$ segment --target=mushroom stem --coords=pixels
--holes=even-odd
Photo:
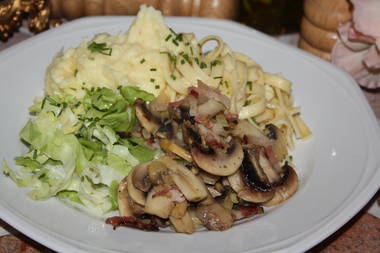
[[[171,152],[175,154],[189,162],[192,162],[193,160],[191,155],[188,151],[176,144],[172,141],[168,139],[161,139],[160,141],[160,145],[163,150],[167,152]]]

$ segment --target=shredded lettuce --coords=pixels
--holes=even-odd
[[[133,105],[134,101],[138,98],[153,100],[153,95],[134,87],[124,86],[115,91],[107,88],[94,88],[86,91],[86,95],[80,100],[68,95],[60,94],[49,95],[36,101],[29,109],[32,117],[20,132],[20,138],[29,148],[28,152],[15,158],[15,163],[20,169],[14,170],[9,167],[6,161],[3,162],[3,172],[7,175],[20,187],[30,188],[29,197],[36,200],[44,200],[52,197],[56,197],[63,202],[93,215],[102,216],[106,213],[117,209],[117,192],[118,182],[126,176],[132,168],[140,163],[152,160],[156,154],[155,150],[146,146],[143,139],[125,137],[122,133],[134,131],[137,122]]]
[[[144,100],[145,101],[151,101],[154,99],[154,95],[147,92],[143,91],[136,87],[130,86],[124,86],[120,88],[120,92],[123,97],[131,104],[133,104],[134,103],[136,99],[140,98]]]

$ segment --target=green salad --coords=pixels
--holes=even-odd
[[[102,216],[111,211],[118,209],[117,198],[118,184],[129,172],[136,165],[153,159],[159,155],[154,149],[146,145],[144,140],[131,134],[136,131],[137,123],[133,103],[138,98],[148,101],[154,100],[154,96],[135,87],[124,86],[115,91],[107,88],[93,88],[86,91],[86,95],[80,99],[68,95],[58,94],[46,96],[38,101],[29,108],[32,117],[20,132],[20,138],[28,146],[28,152],[15,158],[15,163],[22,168],[13,171],[4,161],[4,173],[9,176],[19,187],[27,187],[31,189],[27,196],[35,200],[44,200],[52,197],[56,197],[68,204],[93,215]]]

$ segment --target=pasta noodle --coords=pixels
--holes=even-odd
[[[179,74],[179,81],[175,82],[168,80],[168,85],[178,93],[174,100],[180,99],[186,93],[186,89],[197,82],[199,80],[213,87],[220,89],[222,93],[230,98],[231,102],[231,112],[238,114],[240,119],[251,119],[251,122],[262,127],[266,124],[271,123],[275,125],[285,132],[289,149],[294,147],[294,138],[304,140],[312,135],[311,131],[300,117],[300,109],[293,106],[293,98],[291,92],[291,82],[278,74],[274,74],[263,71],[261,67],[247,56],[233,52],[218,36],[208,36],[197,42],[195,36],[186,34],[182,43],[189,45],[198,45],[196,52],[198,56],[190,58],[192,60],[180,63],[178,60],[171,65],[172,73]],[[214,40],[217,44],[214,49],[206,53],[201,50],[205,44]],[[184,52],[182,51],[172,57],[180,59],[189,55],[189,51]],[[180,91],[178,87],[182,87]]]

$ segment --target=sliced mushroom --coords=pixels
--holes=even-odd
[[[250,147],[254,145],[262,146],[266,146],[271,145],[271,141],[261,130],[261,129],[246,120],[243,120],[238,122],[238,123],[233,130],[233,135],[238,136],[244,143]]]
[[[198,106],[197,110],[197,114],[198,116],[211,118],[220,112],[225,109],[224,105],[214,99],[209,99],[204,103]]]
[[[274,125],[272,124],[267,124],[264,131],[267,136],[271,141],[272,139],[272,149],[277,161],[281,161],[285,159],[288,153],[286,137],[283,131]]]
[[[156,133],[161,126],[161,123],[158,118],[151,113],[146,106],[145,102],[141,99],[137,99],[135,102],[135,106],[136,116],[140,123],[142,127],[146,129],[149,133],[154,134]]]
[[[281,181],[281,176],[272,165],[268,159],[266,157],[263,149],[261,149],[257,152],[259,153],[258,157],[258,161],[259,165],[263,170],[263,171],[267,177],[269,183],[274,184]]]
[[[261,180],[266,179],[266,177],[262,171],[258,172],[257,169],[258,165],[256,161],[253,163],[249,156],[248,152],[244,152],[246,153],[243,161],[241,169],[236,172],[228,177],[229,184],[232,188],[238,195],[238,197],[246,201],[256,203],[260,203],[268,201],[274,196],[274,191],[269,183]],[[261,177],[257,174],[262,174]]]
[[[135,167],[131,173],[131,176],[133,184],[137,189],[144,192],[148,192],[152,185],[148,174],[148,164],[150,163],[144,163]]]
[[[228,229],[232,226],[233,222],[233,218],[231,212],[226,208],[220,204],[216,202],[213,203],[209,205],[201,205],[197,207],[196,211],[196,215],[203,224],[205,226],[209,229],[212,230],[220,231]]]
[[[151,182],[155,185],[165,185],[163,184],[169,185],[174,184],[170,175],[169,176],[170,173],[167,166],[164,162],[159,159],[153,161],[148,164],[148,175],[150,182]]]
[[[144,207],[133,201],[128,192],[128,176],[127,176],[119,183],[118,192],[118,201],[119,211],[121,216],[132,216],[136,214],[142,214],[144,211]]]
[[[240,170],[238,170],[233,174],[229,176],[228,177],[228,182],[229,184],[236,193],[240,192],[242,190],[246,187],[242,178]]]
[[[189,213],[188,212],[184,212],[186,213],[180,218],[177,218],[173,216],[171,216],[169,217],[170,221],[177,232],[190,234],[194,232],[195,230],[195,226]]]
[[[170,216],[174,217],[175,218],[179,219],[185,215],[186,214],[187,206],[188,205],[187,201],[183,201],[179,202],[175,202],[172,210]]]
[[[251,150],[249,151],[246,150],[241,168],[241,174],[245,187],[238,192],[238,196],[244,200],[250,202],[256,203],[260,203],[268,201],[274,197],[274,191],[265,173],[260,166],[255,156],[255,152]]]
[[[277,205],[290,198],[297,191],[298,185],[298,177],[296,173],[292,167],[286,164],[283,167],[284,171],[286,172],[283,183],[275,187],[275,194],[273,198],[269,201],[263,204],[266,206],[270,206]]]
[[[170,101],[170,97],[165,92],[161,92],[156,98],[149,103],[149,109],[153,115],[154,115],[159,118],[168,117],[168,106]]]
[[[221,176],[227,176],[232,174],[236,172],[239,168],[243,160],[243,150],[240,142],[235,139],[233,139],[225,152],[222,150],[214,148],[208,148],[206,151],[197,145],[192,145],[191,150],[192,155],[194,160],[199,167],[209,173],[214,175]]]
[[[218,197],[222,195],[222,193],[217,190],[212,186],[207,186],[207,188],[212,197],[213,198],[214,198]]]
[[[161,138],[172,138],[177,128],[177,124],[173,121],[169,119],[163,119],[159,118],[150,111],[147,107],[146,103],[141,99],[137,99],[135,102],[135,106],[136,116],[140,123],[143,128],[151,134],[156,135]]]
[[[119,183],[118,192],[118,201],[119,211],[121,216],[133,216],[133,212],[132,208],[130,204],[130,199],[127,188],[127,177],[126,177]]]
[[[168,218],[174,206],[174,202],[171,197],[169,191],[165,192],[163,192],[167,190],[165,188],[171,186],[154,186],[149,192],[146,200],[144,212],[150,214],[155,215],[161,218],[166,219]]]
[[[140,190],[135,187],[132,181],[132,174],[130,173],[127,177],[127,188],[129,196],[133,199],[132,200],[139,204],[143,206],[145,205],[145,197],[144,192]]]
[[[160,161],[165,164],[168,168],[170,172],[171,177],[176,185],[184,195],[188,201],[197,202],[207,197],[208,192],[204,183],[181,163],[167,156],[165,156],[160,158]]]
[[[250,205],[246,206],[242,205],[239,205],[237,208],[232,210],[232,214],[234,218],[234,220],[239,220],[241,219],[250,217],[255,215],[264,213],[264,208],[258,205]]]
[[[205,171],[201,171],[199,174],[199,176],[204,182],[205,183],[209,185],[215,185],[216,183],[220,178],[220,177],[209,173]]]

